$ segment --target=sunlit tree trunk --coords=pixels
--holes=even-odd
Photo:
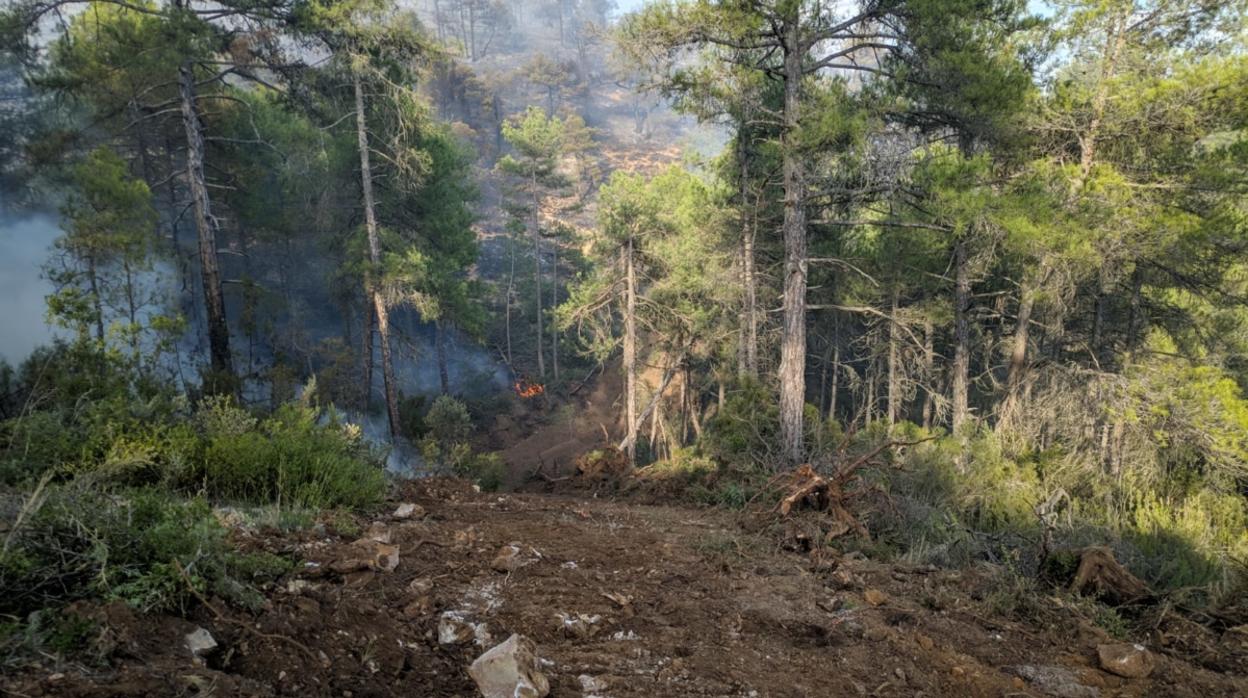
[[[623,341],[623,359],[625,371],[625,403],[627,435],[626,451],[630,464],[636,464],[636,438],[638,427],[638,418],[636,410],[637,367],[636,326],[636,277],[634,243],[631,237],[623,248],[626,285],[625,294],[625,316],[624,320],[625,330]]]
[[[887,421],[890,426],[894,425],[900,417],[901,399],[899,356],[899,349],[900,335],[898,325],[899,297],[899,289],[894,289],[892,296],[890,312],[888,360],[888,396]]]
[[[784,121],[785,129],[782,164],[784,197],[784,214],[782,227],[785,253],[783,277],[783,320],[780,364],[778,373],[781,453],[790,466],[804,459],[803,416],[805,394],[807,253],[805,202],[805,177],[801,154],[796,140],[800,121],[802,65],[802,46],[799,28],[800,18],[795,13],[787,22],[784,52]]]
[[[383,380],[389,427],[392,438],[398,434],[399,417],[397,388],[393,365],[388,310],[375,275],[380,272],[381,262],[379,235],[375,207],[363,91],[359,73],[355,72],[352,76],[355,96],[357,136],[360,163],[362,191],[371,268],[366,279],[367,290],[370,295],[381,349]]]
[[[951,381],[952,425],[954,431],[959,430],[969,417],[969,328],[970,284],[966,244],[966,240],[960,239],[954,245],[955,265],[954,323],[955,342]]]
[[[229,333],[217,254],[216,223],[211,213],[209,196],[204,173],[204,143],[201,123],[196,107],[195,81],[192,66],[188,61],[179,67],[179,88],[181,116],[186,138],[186,174],[192,201],[191,211],[198,236],[198,253],[208,329],[211,367],[216,374],[224,375],[233,373],[229,342]]]

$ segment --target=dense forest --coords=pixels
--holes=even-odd
[[[349,531],[416,478],[460,478],[480,490],[559,491],[771,517],[784,547],[821,559],[826,549],[947,570],[988,563],[1005,570],[1003,613],[1022,618],[1045,593],[1067,594],[1080,616],[1124,639],[1157,620],[1137,608],[1184,608],[1201,627],[1248,629],[1248,130],[1248,4],[1240,0],[654,0],[622,6],[603,0],[7,0],[0,24],[0,252],[41,225],[55,236],[38,272],[48,326],[39,347],[0,357],[0,666],[27,667],[32,656],[74,656],[87,632],[64,607],[117,599],[144,613],[260,613],[268,590],[299,567],[297,553],[236,543],[234,516],[277,531]],[[1100,556],[1099,598],[1082,598],[1089,550]]]

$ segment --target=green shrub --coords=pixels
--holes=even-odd
[[[185,501],[151,488],[106,492],[78,483],[52,488],[36,511],[16,532],[9,547],[0,557],[0,613],[24,618],[30,611],[84,598],[120,599],[142,610],[170,610],[182,607],[192,596],[191,590],[213,594],[245,607],[255,607],[263,601],[255,587],[292,569],[289,561],[266,554],[252,555],[238,553],[229,546],[225,531],[203,499]]]
[[[360,508],[377,504],[385,493],[385,476],[375,456],[363,441],[358,431],[334,424],[319,424],[315,409],[286,405],[249,431],[209,432],[202,465],[193,473],[195,481],[211,496],[231,500],[258,503],[276,502],[286,506],[310,508]]]
[[[447,395],[442,395],[435,399],[424,419],[429,435],[442,444],[456,444],[465,441],[471,432],[472,428],[472,421],[467,408],[463,402]]]

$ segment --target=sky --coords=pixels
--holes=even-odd
[[[14,365],[18,364],[37,346],[45,343],[53,337],[53,329],[46,324],[44,299],[52,290],[51,284],[41,276],[41,265],[48,259],[50,248],[59,231],[56,219],[48,214],[38,213],[7,215],[0,213],[0,357]]]

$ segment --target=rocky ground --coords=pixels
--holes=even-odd
[[[16,696],[480,696],[468,667],[487,650],[519,634],[506,649],[532,650],[529,682],[548,683],[551,696],[1203,696],[1248,696],[1248,628],[1213,630],[1175,614],[1161,614],[1145,650],[1122,643],[1055,598],[1038,598],[1040,620],[1025,625],[997,613],[1005,572],[988,566],[958,571],[877,562],[853,555],[799,553],[730,512],[612,501],[585,496],[479,493],[461,480],[431,479],[407,484],[377,520],[284,535],[239,529],[239,544],[299,556],[303,568],[270,592],[269,608],[253,616],[206,598],[187,618],[138,615],[121,605],[83,606],[78,611],[101,620],[100,665],[37,665],[0,680],[0,692]],[[507,656],[475,673],[486,681],[507,677]]]

